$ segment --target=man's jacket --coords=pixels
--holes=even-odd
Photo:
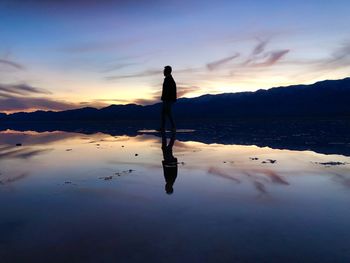
[[[161,100],[164,101],[173,101],[175,102],[177,98],[176,91],[176,84],[172,76],[170,75],[166,77],[165,76],[163,84]]]

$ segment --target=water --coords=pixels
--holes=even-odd
[[[184,141],[184,134],[177,134],[173,145],[162,149],[162,138],[156,133],[140,132],[133,135],[114,136],[102,133],[86,134],[55,131],[43,132],[4,130],[0,134],[0,262],[229,262],[350,262],[350,157],[339,154],[323,154],[308,150],[302,151],[245,145],[206,143],[195,140],[195,132],[189,130]]]

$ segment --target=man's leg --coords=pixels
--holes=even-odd
[[[161,108],[161,123],[160,128],[161,132],[163,130],[165,130],[165,126],[166,110],[165,103],[163,100]]]
[[[172,112],[172,108],[173,102],[169,102],[168,105],[168,116],[173,130],[176,130],[176,126],[173,118]]]

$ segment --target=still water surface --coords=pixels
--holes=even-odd
[[[89,135],[77,133],[58,132],[20,132],[8,130],[0,133],[0,262],[229,262],[350,262],[350,157],[339,155],[328,155],[307,151],[282,150],[265,147],[235,145],[209,144],[193,141],[180,141],[168,134],[167,142],[157,134],[139,132],[137,136],[115,136],[99,133]]]

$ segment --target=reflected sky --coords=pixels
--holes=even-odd
[[[118,259],[122,262],[141,262],[146,256],[156,263],[165,257],[169,258],[169,262],[188,261],[226,262],[233,259],[245,262],[261,259],[265,262],[292,262],[298,259],[290,250],[299,250],[298,255],[308,262],[340,262],[345,259],[350,259],[350,252],[347,247],[350,240],[349,222],[350,218],[350,158],[340,155],[326,155],[308,151],[277,150],[265,147],[234,145],[209,144],[193,141],[180,141],[168,134],[164,137],[141,133],[136,136],[113,136],[101,133],[90,135],[76,133],[54,132],[39,133],[8,130],[0,133],[0,233],[0,255],[7,262],[23,262],[24,258],[40,262],[55,258],[53,262],[73,261],[78,262],[114,262]]]

